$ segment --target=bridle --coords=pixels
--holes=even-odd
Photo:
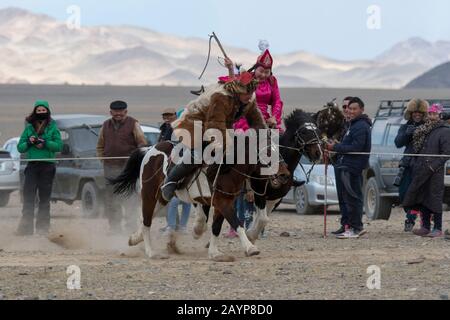
[[[303,155],[307,146],[312,145],[319,145],[319,149],[321,153],[321,157],[323,155],[321,145],[321,140],[317,132],[318,130],[317,126],[313,123],[305,123],[299,127],[296,131],[294,135],[295,140],[299,148],[294,148],[281,146],[281,147],[295,150],[299,153]],[[314,162],[307,173],[305,169],[301,162],[299,162],[301,168],[305,175],[307,182],[309,182],[310,176],[317,162]],[[311,131],[315,134],[310,140],[305,140],[300,133],[303,129],[308,129],[306,130]],[[305,155],[309,158],[308,154]]]
[[[296,131],[294,135],[297,145],[299,146],[297,150],[298,152],[302,153],[308,145],[321,145],[321,140],[318,134],[317,133],[318,129],[314,123],[306,123],[302,125],[296,130]],[[306,130],[311,131],[315,134],[314,135],[310,140],[305,141],[300,132],[304,129],[308,129]]]

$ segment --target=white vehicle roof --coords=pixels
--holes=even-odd
[[[158,128],[152,126],[146,125],[142,125],[141,123],[141,127],[143,131],[143,132],[148,133],[158,133],[159,135],[160,131]]]

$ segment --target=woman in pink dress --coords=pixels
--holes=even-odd
[[[280,93],[277,80],[272,73],[273,59],[268,49],[266,49],[258,58],[256,64],[248,71],[254,73],[255,76],[259,83],[258,87],[255,93],[257,103],[266,121],[267,125],[271,128],[276,128],[283,132],[282,123],[283,103],[280,97]],[[249,129],[249,126],[245,118],[241,118],[234,125],[235,130],[241,130],[245,131]],[[230,74],[232,77],[233,64],[230,59],[226,59],[226,66],[230,69]]]

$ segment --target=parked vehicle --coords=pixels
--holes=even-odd
[[[302,185],[300,185],[302,181],[306,181],[305,170],[307,173],[311,169],[312,165],[306,157],[302,157],[300,163],[297,167],[294,173],[294,178],[295,184],[291,189],[287,195],[283,199],[283,203],[296,204],[296,212],[301,215],[310,214],[321,212],[325,203],[325,164],[316,164],[312,170],[311,173],[309,182]],[[327,205],[338,205],[338,200],[333,167],[329,164],[328,168],[327,187]],[[302,169],[301,165],[303,166],[304,170]]]
[[[393,153],[399,154],[403,153],[404,149],[397,149],[394,142],[401,125],[405,123],[404,114],[409,100],[382,100],[375,117],[372,129],[372,155],[369,160],[369,167],[364,174],[364,207],[367,217],[371,219],[383,219],[388,220],[390,216],[392,208],[399,204],[399,200],[398,187],[393,185],[395,177],[397,176],[399,169],[399,165],[402,155],[389,155]],[[444,204],[450,204],[450,162],[446,162],[445,191]],[[450,112],[450,100],[444,100],[426,99],[430,104],[435,103],[441,103],[444,107],[444,112]]]
[[[19,189],[19,169],[16,162],[10,160],[14,159],[14,154],[11,154],[8,149],[2,148],[4,149],[0,149],[0,207],[4,207],[8,204],[11,193]],[[6,142],[5,146],[8,144]]]
[[[82,213],[86,217],[96,217],[103,214],[105,182],[103,171],[103,166],[100,160],[84,160],[83,158],[96,158],[96,148],[99,132],[103,123],[108,117],[98,115],[94,115],[73,114],[71,115],[58,115],[52,116],[60,130],[63,143],[63,149],[61,153],[57,154],[57,159],[66,158],[71,158],[75,160],[58,161],[51,198],[52,201],[62,201],[70,205],[75,201],[81,200]],[[140,125],[150,145],[154,144],[157,140],[159,135],[159,129],[155,127],[146,125]],[[23,170],[27,164],[21,163],[21,186],[23,186]]]

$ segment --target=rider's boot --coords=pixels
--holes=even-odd
[[[171,200],[175,193],[178,181],[185,177],[198,167],[194,164],[189,164],[181,163],[174,166],[169,172],[164,182],[164,184],[161,188],[161,193],[164,200],[168,202]]]

